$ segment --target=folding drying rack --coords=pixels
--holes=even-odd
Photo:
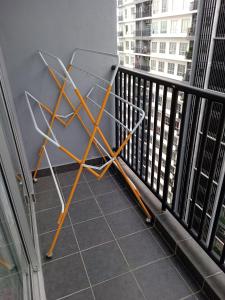
[[[62,61],[56,56],[44,51],[39,51],[38,53],[56,84],[59,91],[59,95],[53,110],[47,105],[40,101],[27,91],[25,93],[28,106],[35,129],[44,139],[41,147],[39,151],[39,155],[33,179],[37,182],[37,173],[42,161],[44,153],[45,154],[57,191],[61,204],[61,213],[59,214],[57,230],[54,237],[46,257],[51,258],[63,224],[79,181],[82,172],[85,168],[100,180],[113,163],[124,178],[136,197],[139,204],[146,216],[146,222],[150,222],[153,215],[145,205],[138,190],[126,174],[117,158],[120,153],[144,119],[145,115],[143,110],[121,97],[112,92],[112,88],[117,72],[119,63],[118,56],[113,54],[90,50],[82,49],[76,49],[73,53],[70,63],[66,68]],[[52,165],[46,148],[48,141],[79,164],[79,168],[74,180],[69,196],[65,204],[53,170]],[[54,121],[57,121],[66,128],[70,125],[74,118],[78,119],[89,139],[86,149],[84,151],[82,158],[79,158],[59,142],[53,130]],[[74,64],[75,58],[86,54],[93,56],[97,55],[105,58],[108,62],[115,61],[113,70],[108,70],[110,80],[107,79],[89,70],[84,69]],[[105,108],[110,97],[117,98],[121,105],[127,106],[138,113],[139,118],[133,128],[129,128],[121,122],[110,112]],[[126,134],[124,140],[116,151],[113,150],[100,127],[104,113],[106,115],[116,122],[117,126],[121,126]],[[84,98],[72,77],[72,69],[80,72],[84,72],[85,76],[89,76],[108,85],[105,87],[96,82],[91,86],[89,91]],[[87,157],[93,144],[104,160],[103,164],[99,166],[87,164]],[[31,101],[39,107],[43,120],[46,123],[48,130],[46,134],[38,125],[31,105]],[[63,99],[69,104],[71,112],[65,115],[59,114],[59,109]],[[72,89],[79,104],[75,105],[73,101],[68,95],[66,88],[69,84]],[[98,103],[92,96],[97,89],[103,93],[102,103]],[[90,130],[80,114],[82,108],[94,128]],[[87,103],[88,101],[94,104],[98,112],[95,118]],[[48,63],[48,59],[54,61],[60,69],[60,71]],[[44,112],[45,111],[52,116],[49,123]],[[103,145],[96,137],[97,133],[103,142]]]

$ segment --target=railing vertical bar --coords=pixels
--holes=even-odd
[[[224,104],[221,112],[220,119],[218,126],[218,129],[215,143],[212,158],[212,162],[210,167],[209,178],[207,183],[207,187],[206,192],[204,198],[204,202],[200,225],[199,229],[198,238],[201,239],[205,220],[208,207],[209,200],[211,197],[212,190],[212,186],[215,174],[218,159],[220,148],[221,142],[223,137],[224,127],[224,126],[224,125],[225,105]]]
[[[131,76],[129,73],[128,78],[128,101],[131,102]],[[128,106],[128,127],[130,130],[131,126],[131,108],[132,107]],[[127,150],[127,157],[129,164],[130,162],[130,140],[128,141]]]
[[[124,73],[124,80],[123,93],[123,97],[126,101],[127,97],[127,75],[128,74]],[[126,127],[127,125],[127,105],[124,101],[123,106],[123,123]],[[122,151],[123,152],[123,156],[126,160],[127,156],[126,153],[127,147],[125,146]],[[123,127],[123,141],[125,140],[126,136],[127,133],[125,129]]]
[[[115,94],[118,95],[119,93],[119,81],[120,71],[118,71],[115,82]],[[115,125],[116,142],[116,149],[120,148],[119,147],[119,127],[117,123]],[[119,100],[116,96],[115,98],[115,115],[118,120],[119,118]]]
[[[162,156],[163,144],[164,134],[165,118],[166,108],[167,92],[167,88],[168,87],[164,86],[163,96],[162,105],[162,110],[161,123],[160,140],[159,156],[158,169],[157,186],[157,193],[159,193],[160,185],[161,172],[162,160]]]
[[[209,252],[211,252],[213,248],[214,241],[217,229],[219,221],[222,208],[225,198],[225,175],[223,179],[223,180],[220,194],[216,211],[213,225],[212,229],[209,243],[208,248]]]
[[[134,161],[135,145],[135,135],[132,135],[132,140],[131,138],[132,144],[132,148],[131,161],[132,159],[131,165],[134,170]],[[136,77],[134,74],[133,79],[133,92],[132,103],[135,104],[136,104]],[[134,128],[135,120],[135,112],[133,108],[132,109],[132,128]]]
[[[198,122],[199,110],[201,103],[200,98],[201,97],[192,95],[191,97],[190,95],[190,100],[193,101],[193,97],[195,97],[195,98],[193,106],[193,116],[191,120],[191,130],[190,137],[188,142],[189,146],[187,157],[187,161],[190,162],[192,161],[193,151],[194,153],[195,141],[196,133],[198,125]],[[183,192],[183,198],[182,196],[181,204],[179,210],[180,219],[183,220],[185,211],[185,204],[187,199],[185,199],[185,198],[188,193],[189,183],[186,182],[184,191]],[[186,170],[187,177],[188,176],[189,176],[191,172],[192,165],[193,164],[189,163],[187,165],[188,170]]]
[[[137,128],[136,133],[136,169],[137,173],[139,173],[138,170],[139,158],[138,160],[139,156],[139,128]],[[137,106],[140,107],[141,90],[141,77],[138,77],[138,85],[137,90],[138,88],[137,99]],[[140,115],[139,111],[135,114],[137,114],[137,120],[139,120]]]
[[[144,165],[143,167],[144,155],[144,147],[145,141],[144,143],[145,127],[145,118],[144,120],[141,126],[142,126],[141,131],[142,129],[141,144],[141,158],[140,173],[141,179],[143,175],[143,171]],[[146,80],[144,79],[143,95],[142,102],[143,100],[143,105],[142,109],[143,109],[145,113],[146,111]]]
[[[169,185],[170,171],[171,162],[172,158],[173,144],[174,134],[175,126],[176,112],[178,97],[178,89],[177,91],[176,87],[173,87],[171,104],[170,121],[167,146],[166,162],[165,171],[164,182],[163,195],[162,210],[165,210],[167,206],[167,201]]]
[[[150,81],[149,84],[149,97],[148,102],[149,100],[148,111],[148,118],[147,135],[147,143],[146,160],[146,167],[145,178],[145,182],[148,183],[148,175],[149,165],[150,159],[149,161],[150,150],[149,152],[150,146],[150,135],[151,121],[152,103],[152,81]]]
[[[119,96],[122,97],[123,97],[122,89],[123,85],[123,72],[120,72],[120,86],[119,84],[120,89],[119,87],[120,92]],[[123,122],[123,104],[121,100],[120,103],[120,122]],[[123,130],[121,125],[120,127],[120,146],[122,143],[122,138],[123,134],[122,136]],[[123,157],[123,153],[122,151],[120,155]]]
[[[223,264],[224,266],[225,258],[225,243],[224,243],[222,252],[219,264],[222,266]]]
[[[211,114],[212,102],[210,101],[209,103],[207,100],[206,105],[206,111],[203,123],[203,131],[202,138],[201,142],[199,146],[198,153],[197,165],[196,169],[197,169],[195,178],[194,182],[194,186],[192,192],[193,197],[192,198],[190,209],[188,224],[188,228],[189,230],[191,229],[194,215],[194,211],[196,200],[197,193],[200,179],[203,161],[204,153],[207,139],[207,135],[210,122],[209,122]],[[201,155],[199,155],[199,154],[201,150]]]
[[[159,86],[160,85],[156,84],[155,89],[155,99],[154,104],[155,102],[154,119],[153,135],[152,152],[152,160],[151,177],[151,186],[154,190],[154,182],[155,164],[155,156],[156,140],[157,128],[158,106],[159,90]]]
[[[182,145],[183,141],[184,128],[186,112],[187,108],[187,104],[188,94],[184,92],[183,105],[181,120],[181,125],[180,129],[178,146],[177,155],[176,171],[174,181],[173,199],[172,202],[172,208],[173,212],[175,208],[175,199],[177,188],[178,175],[179,167],[181,152]]]

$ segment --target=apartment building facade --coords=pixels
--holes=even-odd
[[[221,188],[225,172],[225,135],[224,130],[218,127],[218,121],[222,112],[221,105],[215,105],[209,109],[206,101],[202,100],[200,111],[200,119],[196,136],[196,148],[200,149],[198,155],[196,149],[191,175],[191,177],[194,182],[199,168],[198,163],[201,154],[203,158],[202,163],[202,169],[200,173],[200,184],[197,192],[198,198],[194,211],[194,222],[196,231],[200,225],[201,216],[206,209],[207,215],[203,231],[204,241],[207,246],[210,243],[209,236],[214,229],[216,234],[213,248],[215,252],[221,255],[225,241],[225,199],[222,207],[217,228],[213,228],[213,223],[216,216],[216,209],[218,205]],[[199,9],[199,19],[196,31],[198,38],[196,41],[195,58],[193,61],[191,80],[190,84],[198,87],[212,90],[223,93],[225,92],[225,60],[224,51],[225,25],[224,20],[225,4],[225,0],[206,0],[201,2]],[[223,135],[220,144],[220,148],[217,161],[213,161],[214,150],[218,135],[219,129],[223,130]],[[211,166],[215,166],[215,172],[210,195],[210,201],[207,203],[203,202],[207,194],[209,182],[209,175],[213,167]],[[208,128],[205,143],[202,138],[202,131],[208,121]],[[191,200],[194,190],[194,185],[191,183],[189,196]],[[187,217],[190,212],[187,209]]]
[[[180,1],[170,0],[150,0],[146,1],[134,0],[120,0],[118,3],[118,49],[121,64],[127,67],[134,68],[149,72],[153,74],[179,80],[189,80],[189,74],[191,66],[194,30],[196,22],[197,12],[197,1],[184,0]]]

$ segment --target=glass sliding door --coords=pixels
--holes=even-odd
[[[6,185],[4,181],[2,172],[0,169],[0,300],[10,299],[11,300],[21,300],[25,299],[29,297],[27,284],[26,279],[26,275],[28,272],[28,264],[19,235],[17,228],[16,221],[12,211],[10,207],[10,201],[9,196]]]
[[[34,298],[44,300],[45,298],[41,296],[32,296],[33,293],[38,294],[37,289],[38,284],[34,284],[35,279],[39,273],[40,262],[38,259],[34,239],[34,225],[32,217],[33,197],[33,187],[31,175],[29,170],[24,151],[12,98],[4,64],[0,48],[0,300],[29,300]]]

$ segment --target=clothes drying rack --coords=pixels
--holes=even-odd
[[[116,166],[134,194],[141,208],[146,216],[146,222],[151,222],[153,216],[151,212],[145,205],[137,188],[125,173],[118,159],[118,156],[141,124],[144,119],[145,115],[144,111],[127,100],[113,93],[112,88],[118,69],[119,62],[118,55],[90,50],[77,48],[73,53],[70,62],[66,68],[60,58],[50,53],[43,51],[38,51],[39,56],[46,67],[51,77],[54,81],[59,91],[58,97],[52,110],[48,105],[34,97],[31,93],[25,91],[26,99],[33,123],[36,130],[44,139],[39,151],[37,163],[34,173],[33,180],[37,182],[37,174],[44,156],[45,155],[48,164],[54,181],[61,205],[61,211],[58,218],[56,232],[46,256],[51,259],[62,227],[81,176],[84,169],[87,170],[100,180],[113,163]],[[67,155],[80,165],[75,176],[73,184],[67,200],[65,203],[56,179],[47,149],[48,142],[52,144],[60,151]],[[56,121],[64,127],[67,128],[75,118],[79,121],[89,140],[81,158],[80,158],[59,142],[53,129],[53,126]],[[78,66],[77,62],[81,56],[87,54],[93,56],[93,60],[95,55],[104,57],[113,67],[108,72],[110,79],[108,80],[94,72]],[[117,99],[120,103],[136,112],[137,118],[136,123],[133,128],[126,126],[120,121],[109,111],[105,108],[109,99]],[[121,126],[124,133],[124,138],[118,149],[114,150],[100,127],[104,115],[116,122],[116,126]],[[78,72],[84,72],[85,76],[89,76],[107,85],[105,87],[96,81],[91,87],[85,97],[83,97],[72,75],[72,70]],[[103,163],[99,166],[93,165],[87,162],[88,157],[90,150],[93,144],[103,159]],[[38,106],[44,122],[47,126],[47,132],[44,132],[39,126],[35,116],[34,105]],[[59,111],[63,100],[69,105],[71,112],[67,114],[60,114]],[[76,106],[66,90],[67,85],[71,87],[78,102]],[[80,113],[83,109],[92,125],[92,130],[88,127]],[[93,96],[97,89],[103,94],[100,104]],[[92,112],[88,102],[92,103],[98,111],[96,117]],[[49,59],[57,65],[57,69],[49,63]],[[50,121],[47,120],[46,113],[50,114]],[[97,135],[101,138],[102,143],[97,139]]]

